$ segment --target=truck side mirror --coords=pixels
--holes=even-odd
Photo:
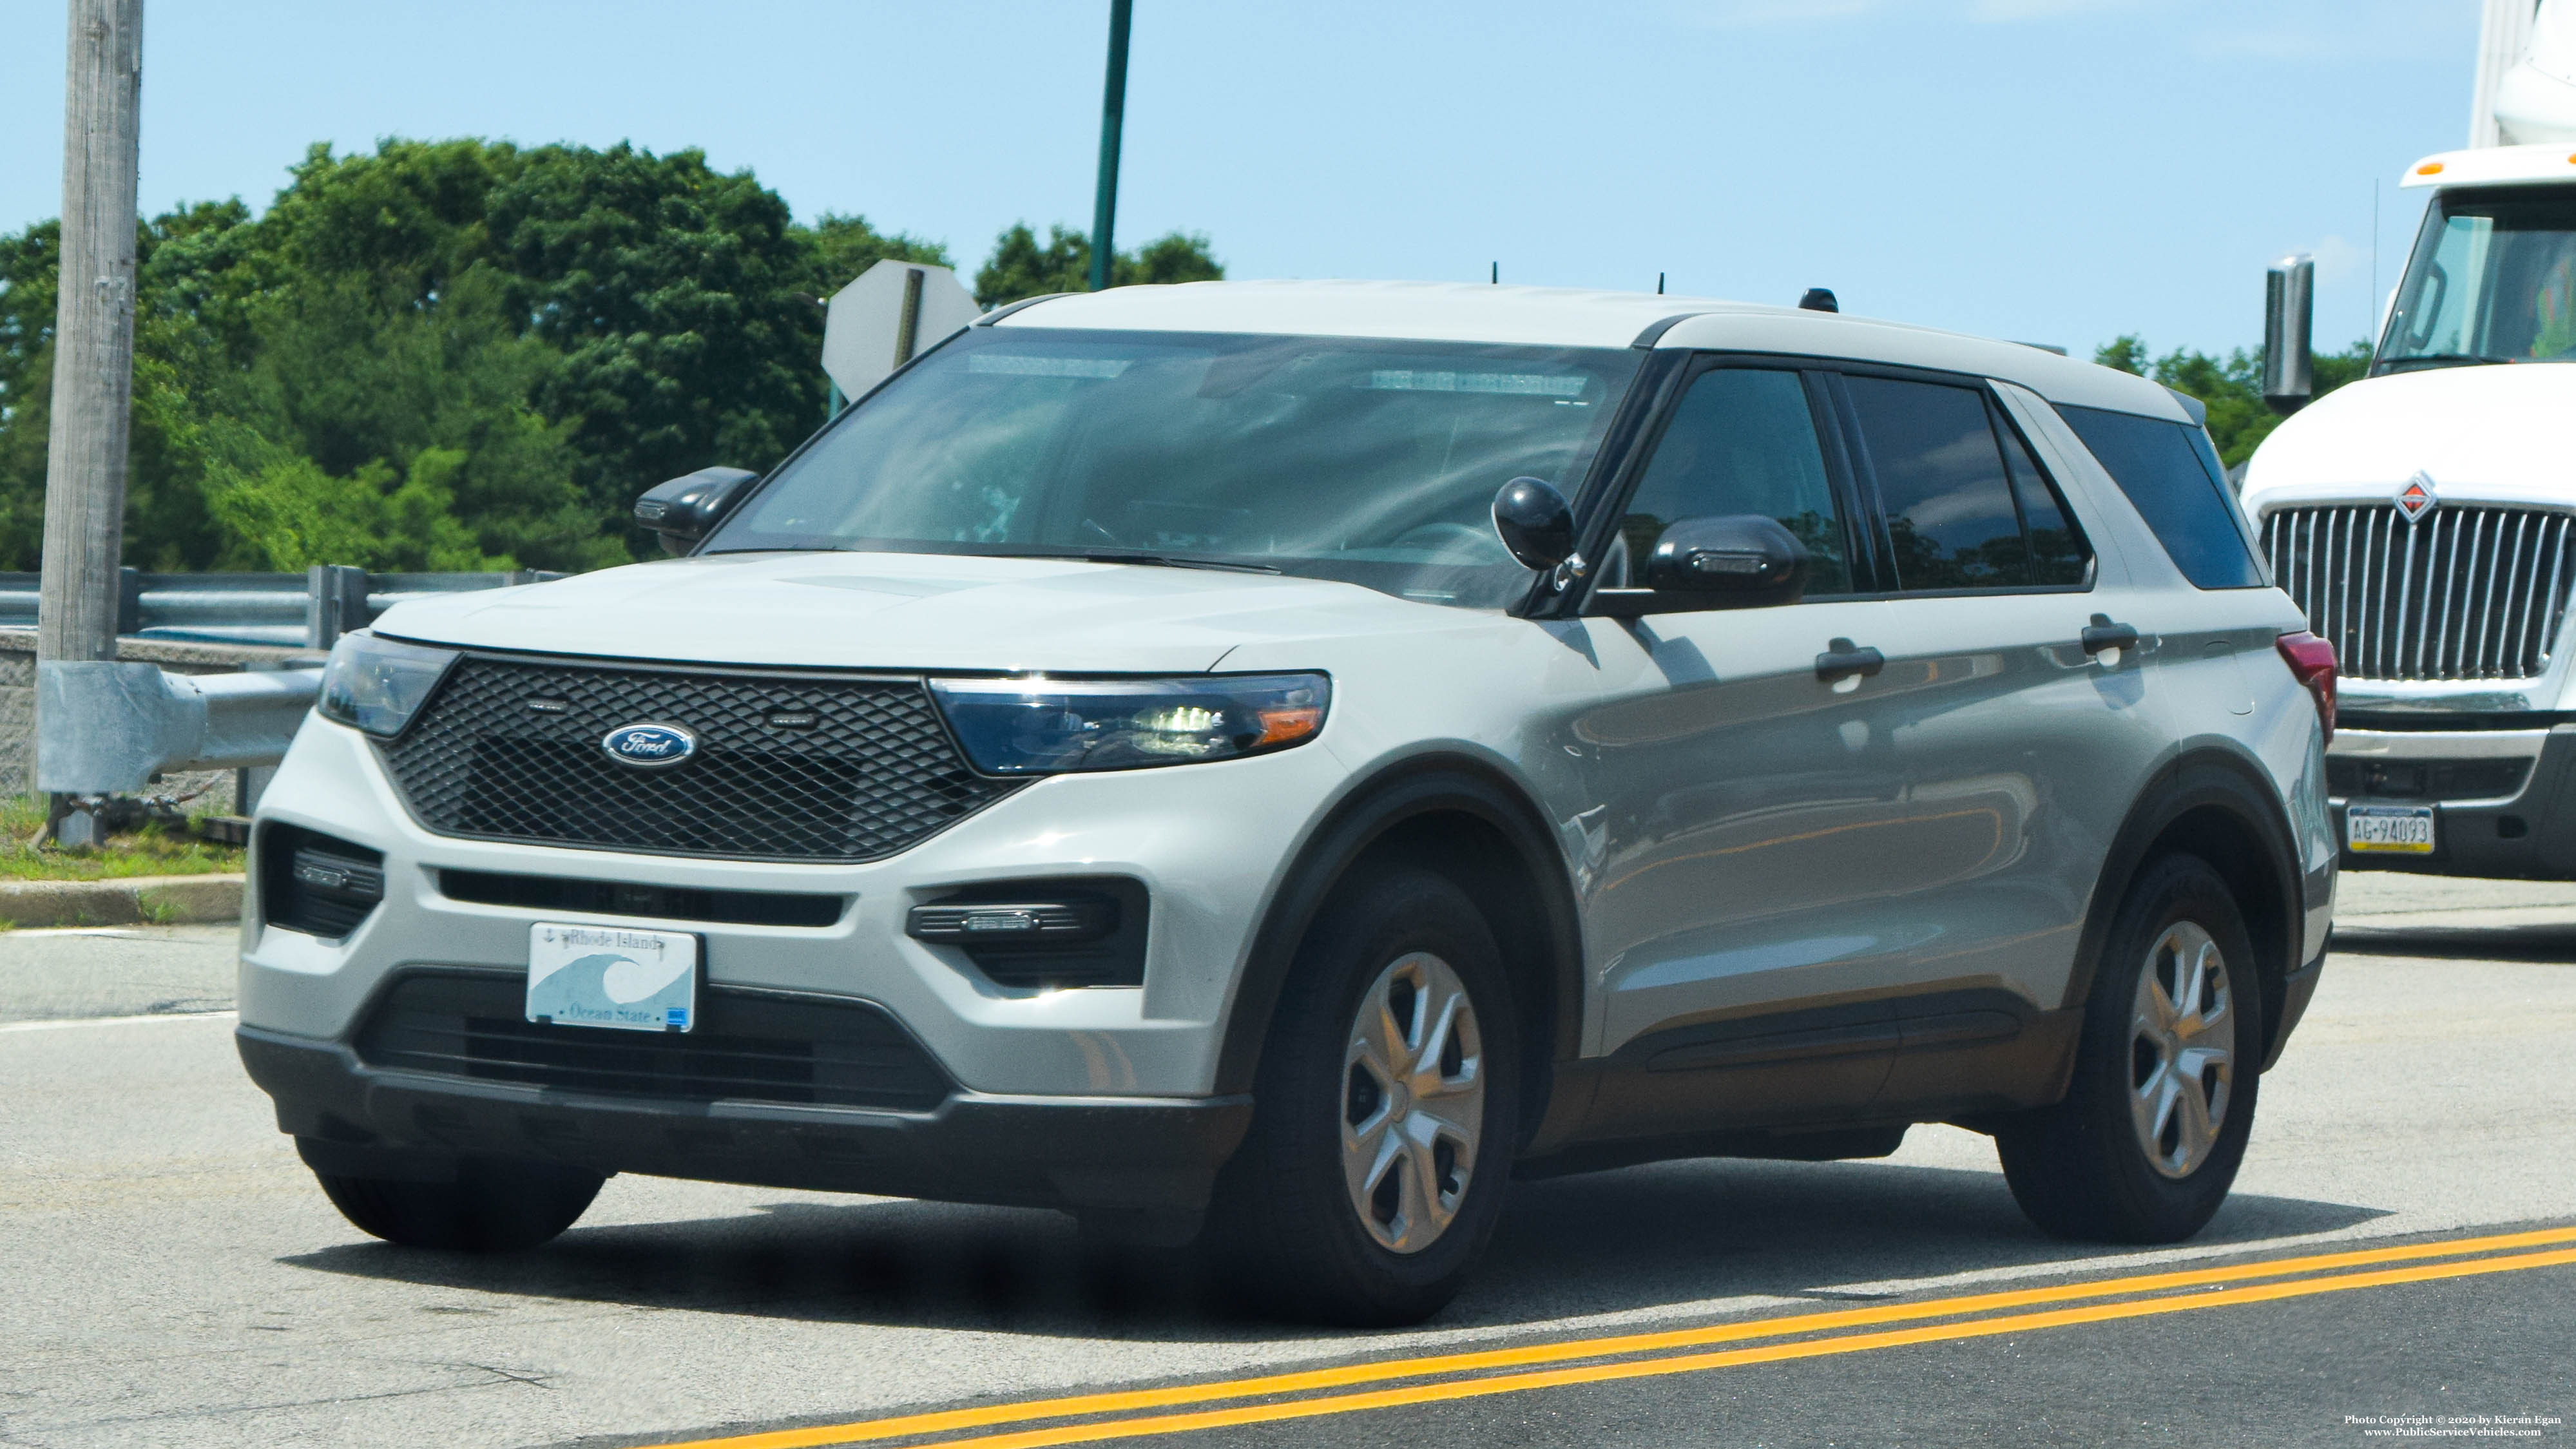
[[[2261,387],[2265,403],[2273,411],[2285,416],[2305,406],[2313,394],[2312,356],[2313,259],[2305,253],[2283,259],[2267,272]]]
[[[1801,596],[1811,564],[1809,552],[1790,531],[1773,519],[1755,514],[1678,519],[1664,529],[1645,565],[1645,583],[1653,590],[1687,593],[1733,595],[1728,604],[1789,603]]]
[[[681,555],[708,534],[760,475],[745,469],[712,466],[665,482],[644,493],[634,506],[634,521],[658,534],[666,552]]]

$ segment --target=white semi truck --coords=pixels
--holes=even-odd
[[[2241,499],[2260,530],[2275,580],[2298,601],[2341,660],[2341,714],[2327,753],[2327,783],[2348,865],[2487,877],[2576,878],[2576,648],[2568,608],[2576,583],[2576,0],[2488,0],[2471,148],[2427,157],[2410,167],[2401,185],[2430,192],[2417,240],[2383,322],[2367,376],[2293,413],[2257,449],[2244,474]],[[2266,393],[2303,394],[2303,347],[2281,351],[2279,325],[2270,328]]]

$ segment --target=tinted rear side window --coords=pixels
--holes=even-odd
[[[1887,520],[1900,590],[2022,587],[2029,581],[2021,523],[1981,391],[1965,387],[1853,375],[1844,380]]]
[[[2016,432],[1998,418],[1998,432],[2016,494],[2021,504],[2029,541],[2031,582],[2036,585],[2059,586],[2082,585],[2088,577],[2090,556],[2088,545],[2069,517],[2059,497]]]
[[[2101,409],[2068,406],[2058,410],[2138,510],[2178,568],[2193,585],[2205,589],[2258,587],[2266,583],[2216,461],[2198,427]]]

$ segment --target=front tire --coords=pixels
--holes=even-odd
[[[532,1248],[555,1238],[579,1219],[606,1180],[596,1173],[553,1164],[468,1158],[459,1161],[453,1182],[428,1182],[315,1173],[326,1195],[352,1224],[374,1236],[402,1246],[480,1252],[508,1252]]]
[[[1444,876],[1398,867],[1346,885],[1320,913],[1296,959],[1257,1072],[1254,1123],[1219,1183],[1213,1229],[1230,1278],[1272,1312],[1353,1327],[1419,1323],[1453,1299],[1494,1228],[1518,1139],[1518,1041],[1509,990],[1492,932],[1470,899]]]
[[[2174,1243],[2199,1231],[2221,1206],[2241,1165],[2254,1115],[2262,1037],[2253,948],[2239,906],[2222,876],[2197,856],[2173,852],[2153,859],[2134,879],[2108,937],[2086,1015],[2072,1080],[2065,1100],[2004,1125],[1995,1137],[2008,1184],[2028,1218],[2059,1238],[2124,1243]]]

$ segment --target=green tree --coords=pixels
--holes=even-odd
[[[1043,246],[1025,223],[1016,223],[997,238],[993,252],[975,278],[977,304],[989,308],[1032,296],[1087,290],[1091,255],[1089,237],[1054,224]],[[1223,279],[1224,273],[1205,236],[1174,231],[1133,251],[1120,252],[1112,261],[1112,285],[1163,284]]]
[[[537,391],[546,416],[573,424],[582,443],[575,479],[598,512],[615,517],[647,486],[713,463],[765,468],[806,435],[823,408],[827,383],[818,367],[821,315],[794,295],[810,274],[784,202],[745,173],[717,173],[692,149],[661,158],[622,144],[605,152],[555,146],[525,153],[517,171],[492,191],[486,221],[538,336],[560,348],[564,357]]]
[[[2150,378],[2201,401],[2208,410],[2207,427],[2224,464],[2231,469],[2246,459],[2281,419],[2264,403],[2260,388],[2260,353],[2238,348],[2222,359],[2194,350],[2177,349],[2150,362],[2151,351],[2138,334],[2125,334],[2096,349],[2095,363]],[[2313,368],[2313,398],[2364,376],[2371,358],[2371,344],[2359,340],[2340,352],[2315,354]]]
[[[809,227],[791,226],[790,234],[803,250],[807,296],[819,302],[826,299],[881,260],[889,259],[955,268],[946,246],[904,233],[882,234],[862,216],[825,212]]]
[[[942,244],[830,212],[803,226],[749,172],[716,172],[699,152],[393,139],[357,154],[310,147],[263,216],[236,200],[183,205],[140,226],[134,421],[125,557],[149,569],[292,568],[319,561],[387,568],[594,567],[651,546],[627,524],[633,495],[665,478],[718,462],[765,470],[820,419],[826,385],[818,365],[823,299],[881,258],[954,265]],[[49,221],[0,238],[0,568],[37,566],[60,230]],[[1088,248],[1057,228],[1050,257],[1017,227],[978,278],[1035,277],[1020,294],[1080,283]],[[1117,258],[1120,283],[1221,276],[1205,239],[1176,232]]]
[[[47,220],[16,234],[0,236],[0,569],[33,570],[41,548],[42,500],[51,381],[52,333],[57,310],[59,223]]]

